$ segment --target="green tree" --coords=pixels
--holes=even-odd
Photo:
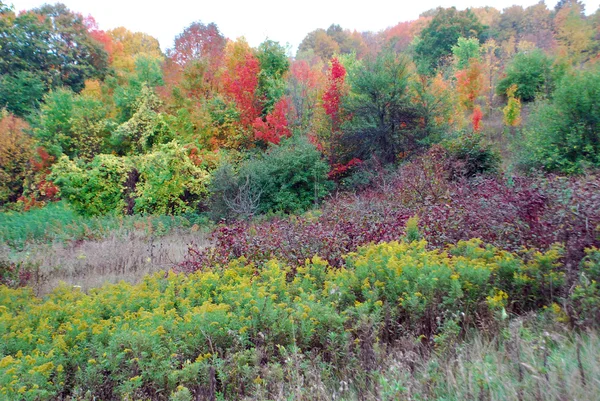
[[[117,127],[112,133],[110,140],[116,151],[120,154],[129,154],[146,151],[150,150],[154,145],[167,143],[172,140],[174,135],[167,122],[166,116],[159,112],[161,101],[151,88],[144,85],[139,96],[135,101],[134,112],[130,119]]]
[[[596,68],[591,70],[581,71],[576,71],[566,75],[559,83],[552,100],[539,103],[532,113],[526,128],[526,132],[523,150],[524,160],[527,165],[540,166],[550,170],[566,172],[580,172],[587,167],[600,167],[600,110],[598,106],[600,102],[600,70]]]
[[[85,95],[78,95],[67,89],[58,89],[47,94],[44,99],[44,103],[34,125],[34,135],[47,150],[54,156],[66,155],[71,158],[80,157],[91,159],[97,154],[108,150],[108,139],[113,125],[109,118],[109,109],[102,101]]]
[[[263,100],[263,107],[262,114],[265,115],[272,111],[275,103],[279,100],[284,93],[285,89],[285,82],[284,78],[289,69],[290,63],[284,47],[277,42],[271,40],[267,40],[259,45],[256,55],[260,64],[260,69],[257,96]]]
[[[365,159],[376,156],[386,163],[395,161],[400,152],[412,151],[419,147],[423,136],[421,117],[418,109],[411,99],[408,79],[410,72],[408,58],[386,49],[374,59],[364,60],[363,67],[348,77],[350,92],[343,107],[352,118],[343,125],[343,143],[346,149],[348,159],[355,157]]]
[[[93,39],[88,31],[80,14],[73,13],[62,4],[43,6],[17,15],[10,9],[5,6],[0,7],[0,75],[9,74],[15,76],[18,72],[27,71],[38,76],[48,90],[63,85],[78,93],[84,88],[85,80],[89,78],[102,78],[108,71],[108,56],[102,44]]]
[[[481,56],[481,51],[479,41],[477,38],[471,38],[467,39],[461,36],[458,40],[456,45],[452,46],[452,52],[454,56],[456,67],[458,70],[462,70],[468,66],[471,59],[480,60]]]
[[[0,106],[21,117],[26,116],[38,109],[41,100],[47,88],[39,75],[29,71],[22,70],[12,74],[8,74],[0,75]]]
[[[553,69],[553,59],[545,54],[542,50],[536,49],[529,52],[524,52],[518,53],[505,69],[505,77],[498,84],[496,91],[498,94],[504,96],[511,85],[517,85],[517,89],[516,96],[526,102],[532,101],[541,93],[547,96],[551,93],[556,76],[560,73],[559,69]]]
[[[474,13],[468,9],[464,11],[459,11],[454,7],[446,9],[439,8],[428,26],[423,29],[415,47],[416,59],[421,71],[431,73],[437,68],[447,63],[446,58],[452,54],[452,48],[457,42],[460,37],[467,38],[474,38],[483,39],[485,28],[478,20]]]

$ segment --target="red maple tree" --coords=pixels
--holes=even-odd
[[[274,105],[274,109],[268,114],[264,120],[259,117],[256,118],[253,124],[255,131],[255,139],[274,144],[279,144],[282,137],[289,137],[291,133],[288,127],[288,122],[286,116],[289,109],[289,102],[287,98],[283,97]]]
[[[240,123],[245,127],[251,126],[260,114],[261,110],[259,100],[256,95],[256,90],[258,86],[258,77],[260,70],[259,60],[251,53],[247,53],[244,58],[243,62],[235,66],[233,71],[224,73],[223,79],[225,91],[235,102],[240,113]]]

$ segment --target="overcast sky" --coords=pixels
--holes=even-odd
[[[163,49],[171,48],[175,36],[191,23],[198,20],[206,23],[215,22],[224,36],[234,39],[243,35],[252,46],[257,46],[266,38],[290,44],[293,52],[308,32],[318,28],[326,28],[334,22],[345,28],[361,31],[379,31],[400,22],[416,19],[421,12],[440,6],[446,7],[455,6],[460,9],[471,7],[491,6],[500,9],[516,4],[527,6],[535,4],[540,0],[422,0],[418,1],[386,0],[301,0],[290,2],[278,0],[195,0],[62,0],[70,9],[95,18],[101,29],[107,30],[121,25],[132,31],[145,32],[157,38]],[[14,5],[16,11],[27,10],[52,1],[36,0],[1,0],[5,3]],[[600,0],[583,0],[588,14],[599,8]],[[553,8],[557,1],[547,0],[548,7]]]

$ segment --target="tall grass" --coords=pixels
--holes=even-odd
[[[127,234],[132,231],[140,231],[150,235],[159,236],[181,227],[188,228],[196,224],[204,227],[208,224],[208,220],[200,216],[195,215],[181,216],[118,216],[110,215],[94,217],[81,216],[76,213],[64,202],[56,202],[39,209],[34,209],[27,212],[8,212],[0,213],[0,243],[4,243],[15,249],[21,249],[30,243],[48,243],[85,240],[103,238],[118,233]]]

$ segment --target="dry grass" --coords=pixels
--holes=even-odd
[[[594,401],[599,400],[600,388],[600,336],[594,331],[578,335],[559,325],[532,330],[524,327],[522,319],[516,319],[498,337],[487,339],[479,334],[443,353],[424,349],[410,340],[386,350],[378,349],[377,367],[370,373],[355,368],[341,369],[334,377],[317,358],[310,360],[301,354],[290,354],[278,372],[270,371],[261,372],[260,376],[265,380],[265,385],[245,400],[361,400],[438,400],[509,401],[548,400],[565,401],[569,400]]]
[[[13,262],[26,261],[37,268],[33,280],[30,284],[38,295],[45,295],[61,283],[71,286],[79,286],[85,291],[110,283],[125,281],[133,283],[140,281],[145,275],[163,270],[169,270],[176,264],[183,260],[190,244],[203,248],[209,245],[207,233],[198,231],[180,229],[159,237],[149,236],[142,232],[131,231],[126,233],[116,232],[106,238],[95,240],[85,240],[62,243],[32,245],[25,250],[11,255]]]

